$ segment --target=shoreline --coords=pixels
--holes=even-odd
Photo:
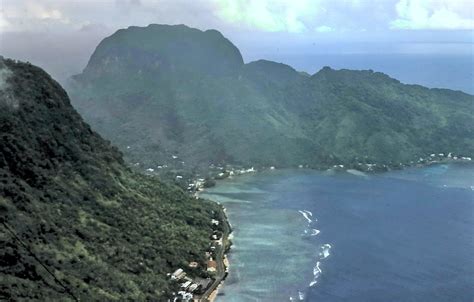
[[[226,278],[228,277],[230,265],[227,255],[231,248],[232,244],[230,240],[232,236],[232,226],[226,212],[227,209],[222,205],[222,203],[216,200],[207,198],[203,198],[199,195],[205,194],[209,188],[202,188],[193,194],[196,198],[200,198],[209,200],[221,206],[224,220],[228,230],[222,238],[224,251],[223,252],[223,256],[218,259],[223,264],[224,272],[222,278],[211,287],[214,287],[210,293],[204,295],[197,301],[208,302],[215,302],[219,293],[219,291],[224,285]],[[384,171],[363,171],[349,168],[343,169],[337,166],[328,169],[306,168],[294,168],[292,169],[311,170],[325,172],[343,172],[352,174],[358,176],[367,176],[371,174],[376,174],[412,168],[422,168],[436,165],[447,164],[474,164],[474,162],[467,160],[453,160],[447,159],[445,160],[435,161],[422,163],[418,163],[414,165],[404,166],[398,169],[392,169]],[[216,185],[212,187],[217,186],[219,182],[230,180],[237,176],[249,175],[251,173],[246,173],[242,174],[235,174],[228,177],[217,179]],[[272,168],[253,170],[252,173],[258,173],[271,171],[275,171],[276,169],[272,167]],[[277,169],[279,170],[285,170],[287,169]]]
[[[229,273],[229,269],[230,265],[227,255],[231,248],[232,243],[230,240],[232,232],[232,228],[226,213],[226,209],[220,202],[213,200],[207,199],[217,204],[221,207],[223,222],[225,225],[222,238],[222,244],[218,251],[218,255],[215,260],[217,263],[216,279],[213,283],[200,298],[195,300],[201,302],[214,302],[217,297],[219,290],[223,285]],[[200,198],[197,193],[196,196]]]
[[[362,173],[369,175],[378,174],[409,169],[412,168],[421,168],[444,164],[463,164],[474,165],[474,161],[471,157],[455,159],[447,158],[448,157],[442,159],[429,161],[425,160],[424,161],[411,164],[405,164],[401,163],[398,165],[389,166],[385,165],[380,166],[379,164],[366,164],[370,169],[362,169],[353,165],[334,165],[330,167],[314,167],[304,166],[275,168],[274,166],[268,167],[260,167],[255,170],[252,166],[252,171],[243,173],[232,173],[226,176],[218,178],[214,177],[216,184],[211,187],[217,186],[217,182],[224,181],[236,177],[271,171],[294,170],[307,170],[323,172],[345,172],[356,175]],[[209,188],[204,187],[195,192],[195,196],[199,196],[199,194]],[[381,167],[382,169],[372,168],[374,167]]]
[[[246,182],[260,183],[254,177],[260,178],[261,177],[265,178],[269,175],[272,175],[271,171],[265,170],[259,170],[259,174],[247,175],[247,177],[241,178],[229,178],[223,179],[216,184],[216,189],[205,189],[199,193],[207,196],[200,195],[200,197],[220,204],[226,205],[230,208],[226,210],[230,210],[231,218],[236,219],[237,216],[234,217],[236,209],[227,202],[227,195],[223,194],[222,200],[220,193],[231,192],[235,192],[231,189],[227,191],[227,186],[231,186],[241,181]],[[445,171],[457,168],[464,169],[470,169],[474,167],[473,162],[456,162],[451,161],[447,162],[439,162],[426,165],[421,165],[407,169],[402,169],[411,175],[412,171],[416,172],[419,175],[423,174],[423,169],[428,169],[428,171],[433,171],[433,175],[437,175],[436,171],[440,170]],[[244,292],[239,289],[240,285],[246,290],[249,288],[244,287],[244,283],[240,283],[237,287],[234,283],[235,281],[233,275],[231,278],[231,284],[222,282],[211,295],[212,300],[208,300],[214,302],[219,301],[219,293],[221,293],[220,299],[225,302],[227,297],[232,297]],[[304,175],[311,172],[299,171],[295,169],[291,169],[288,173],[301,173]],[[375,178],[378,177],[383,177],[384,173],[375,173],[371,175]],[[286,173],[283,168],[280,173],[275,173],[275,175],[285,175]],[[336,174],[343,176],[345,172],[341,172]],[[247,263],[246,264],[255,262],[246,262],[246,258],[241,260]],[[251,267],[246,267],[245,271],[249,270]],[[363,181],[357,181],[359,183],[367,183]],[[247,189],[247,185],[241,188],[243,189]],[[252,220],[247,220],[246,222],[252,223]],[[249,282],[245,282],[245,286],[247,286]],[[396,169],[393,173],[398,173]],[[249,213],[251,213],[252,209],[251,207]],[[237,274],[234,270],[232,273]],[[237,262],[241,262],[239,258]],[[248,236],[243,238],[248,239]],[[234,257],[235,253],[231,255]],[[236,263],[232,262],[234,266]],[[273,178],[270,176],[270,180]],[[222,293],[223,289],[225,293]],[[244,223],[244,221],[240,222]],[[324,270],[323,265],[322,268]]]
[[[230,263],[228,259],[227,254],[230,250],[232,245],[232,243],[230,240],[233,230],[232,232],[232,227],[229,219],[226,212],[226,208],[220,203],[217,203],[221,205],[228,231],[225,237],[223,237],[224,252],[223,257],[221,260],[223,264],[224,271],[224,275],[223,277],[215,289],[211,294],[209,297],[208,301],[210,302],[214,302],[216,299],[218,295],[220,288],[224,286],[225,281],[227,278],[229,273]],[[218,201],[213,201],[216,202]]]
[[[220,288],[224,286],[225,280],[226,279],[228,275],[228,271],[230,266],[230,263],[228,259],[227,255],[224,255],[223,264],[224,262],[225,272],[225,276],[218,285],[213,292],[209,295],[208,300],[210,302],[215,302],[216,297],[217,298]]]

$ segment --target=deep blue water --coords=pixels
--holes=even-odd
[[[224,181],[203,196],[220,201],[226,206],[230,220],[234,227],[235,245],[230,254],[231,273],[222,290],[218,301],[279,301],[300,300],[300,295],[306,301],[474,301],[474,166],[441,165],[368,176],[358,176],[347,173],[333,174],[303,170],[271,171]]]

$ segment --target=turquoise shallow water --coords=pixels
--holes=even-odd
[[[474,220],[474,166],[440,165],[424,168],[392,172],[378,175],[360,176],[344,173],[333,174],[304,170],[269,171],[223,181],[201,196],[223,202],[234,229],[234,246],[229,256],[231,264],[230,275],[220,293],[217,302],[251,301],[472,301],[474,297],[474,242],[473,234]]]

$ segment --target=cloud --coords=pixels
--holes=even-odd
[[[320,26],[318,26],[315,30],[318,32],[325,33],[334,31],[335,30],[331,27],[324,25]]]
[[[11,27],[11,25],[6,18],[4,13],[3,9],[0,9],[0,31],[2,31]]]
[[[25,1],[15,2],[4,0],[6,2],[2,2],[2,8],[0,11],[0,31],[7,31],[30,30],[37,30],[52,26],[65,25],[70,23],[70,19],[59,9],[47,4],[29,0]]]
[[[7,80],[11,75],[11,71],[5,66],[3,62],[3,58],[0,57],[0,91],[3,92],[8,86]]]
[[[18,99],[14,97],[12,93],[7,91],[10,86],[8,82],[8,80],[12,75],[13,74],[11,70],[3,63],[3,59],[1,56],[0,59],[0,106],[5,106],[8,108],[14,109],[18,109],[19,105],[19,103]]]
[[[65,24],[69,23],[69,18],[66,17],[59,9],[40,4],[39,2],[33,1],[28,1],[24,7],[21,15],[19,16],[28,20],[34,20],[48,22],[56,22],[65,23]],[[19,17],[16,14],[15,17]]]
[[[304,0],[283,1],[273,0],[261,0],[257,1],[243,0],[216,0],[217,6],[217,15],[225,21],[239,25],[245,25],[251,28],[256,28],[265,31],[276,32],[280,31],[295,32],[302,32],[307,30],[307,24],[318,11],[318,1]]]
[[[469,30],[474,29],[474,2],[470,0],[400,0],[396,5],[397,18],[390,23],[391,29],[399,29],[422,30],[430,29],[437,30]]]
[[[142,4],[141,1],[142,0],[116,0],[115,2],[117,6],[125,5],[126,6],[140,6]]]

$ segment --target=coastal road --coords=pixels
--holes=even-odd
[[[208,301],[212,302],[212,298],[211,295],[224,280],[226,275],[225,268],[224,260],[225,248],[230,232],[230,226],[228,222],[226,215],[225,218],[223,229],[222,246],[218,246],[216,249],[217,258],[215,259],[216,263],[216,278],[212,285],[211,285],[201,297],[198,301],[204,302],[208,302]]]

